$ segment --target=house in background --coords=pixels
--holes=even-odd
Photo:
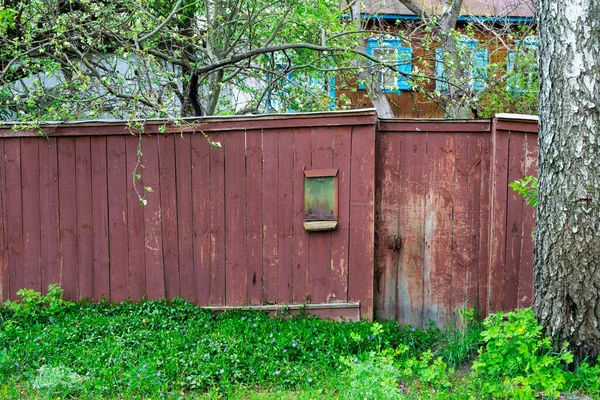
[[[347,85],[338,85],[337,97],[343,99],[352,108],[372,107],[368,88],[378,84],[386,96],[396,117],[409,118],[443,117],[444,110],[441,104],[447,89],[445,81],[445,60],[443,52],[435,41],[431,42],[430,30],[425,22],[397,0],[387,0],[379,1],[367,0],[361,10],[361,18],[367,29],[378,32],[366,40],[366,53],[395,66],[400,73],[387,68],[376,67],[371,70],[367,78]],[[469,63],[469,80],[465,86],[474,94],[490,85],[497,85],[496,92],[525,93],[536,89],[532,87],[537,84],[535,64],[530,58],[535,59],[537,40],[534,21],[535,7],[531,0],[464,0],[460,16],[457,21],[456,30],[460,36],[456,42],[464,51],[464,60]],[[421,1],[423,7],[432,15],[439,15],[441,6],[439,0]],[[413,73],[417,80],[408,78],[404,75]],[[506,77],[517,72],[518,76]],[[478,116],[475,108],[473,116]]]

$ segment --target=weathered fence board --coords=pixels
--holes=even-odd
[[[422,327],[429,319],[444,325],[458,310],[476,306],[483,314],[531,305],[533,245],[531,238],[534,222],[534,210],[508,188],[508,183],[527,174],[535,176],[537,155],[535,121],[520,121],[506,117],[493,121],[423,121],[381,120],[379,127],[377,147],[376,246],[375,279],[375,316],[392,319]],[[389,243],[397,234],[402,240],[401,251],[394,251]]]
[[[0,129],[0,216],[0,272],[2,279],[1,299],[16,298],[16,291],[24,287],[42,290],[50,283],[60,283],[69,299],[83,298],[117,300],[182,296],[205,306],[221,307],[275,304],[309,303],[318,315],[351,318],[372,317],[373,216],[375,115],[373,110],[335,114],[207,119],[182,128],[167,125],[167,134],[158,133],[161,122],[149,122],[143,135],[131,134],[122,123],[71,124],[50,130],[48,139],[31,133]],[[340,226],[333,232],[308,232],[304,228],[304,169],[338,168]],[[201,131],[223,146],[222,150],[212,146]]]

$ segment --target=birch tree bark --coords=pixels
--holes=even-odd
[[[600,105],[600,17],[600,0],[538,0],[537,7],[540,43],[540,66],[539,197],[535,243],[534,306],[539,319],[548,334],[561,341],[568,340],[577,360],[589,357],[594,361],[600,352]]]

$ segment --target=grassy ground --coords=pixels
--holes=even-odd
[[[137,398],[141,399],[220,398],[259,399],[370,398],[535,398],[541,394],[554,398],[562,392],[600,394],[600,367],[582,366],[576,373],[564,371],[569,354],[546,346],[533,320],[522,313],[513,314],[513,326],[506,327],[507,318],[477,323],[470,313],[464,314],[461,324],[465,329],[450,328],[445,333],[434,327],[422,330],[399,326],[395,323],[346,322],[340,323],[301,316],[295,317],[284,315],[271,319],[267,314],[258,312],[234,312],[214,314],[181,300],[117,304],[63,302],[59,288],[54,288],[46,298],[32,291],[23,292],[24,300],[0,308],[0,398]]]

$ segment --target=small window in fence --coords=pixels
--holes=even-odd
[[[314,231],[331,230],[337,228],[338,216],[338,169],[328,169],[326,170],[304,170],[304,193],[305,219],[304,226],[307,231]]]

